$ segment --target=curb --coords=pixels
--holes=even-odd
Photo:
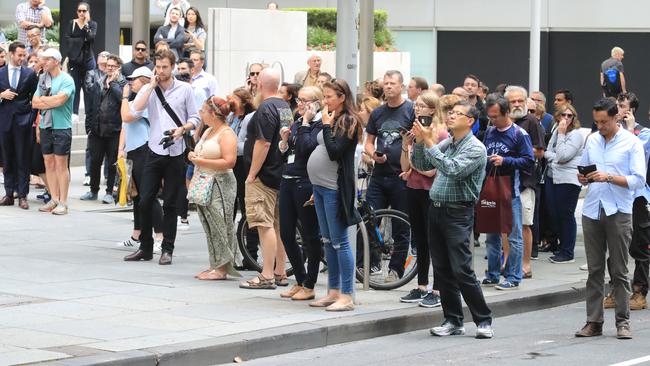
[[[95,366],[208,365],[231,363],[236,356],[248,360],[366,339],[426,329],[442,321],[442,312],[439,308],[433,310],[416,307],[412,308],[384,311],[345,318],[331,319],[291,325],[191,342],[169,345],[138,350],[112,353],[66,359],[42,363],[41,365],[66,366],[97,365]],[[497,332],[499,317],[545,309],[583,301],[585,297],[585,282],[578,282],[535,291],[517,291],[499,296],[491,302],[488,297],[488,303],[494,315]],[[471,321],[468,309],[464,307],[466,321]]]

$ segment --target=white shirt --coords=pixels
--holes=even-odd
[[[207,96],[218,95],[219,91],[219,87],[216,78],[212,75],[203,70],[195,76],[192,76],[192,87],[197,88],[203,89]]]
[[[17,88],[18,84],[20,80],[21,71],[21,67],[19,66],[14,66],[10,64],[12,63],[8,63],[8,71],[9,83],[13,88]],[[16,84],[12,86],[12,82],[14,75],[14,73],[18,73],[15,76]]]

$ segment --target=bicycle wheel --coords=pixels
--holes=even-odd
[[[375,290],[388,290],[398,288],[413,280],[417,273],[416,253],[410,249],[411,241],[411,232],[408,217],[405,213],[392,209],[381,209],[366,213],[363,217],[363,222],[367,230],[368,243],[370,250],[370,256],[371,272],[368,285]],[[363,258],[362,251],[363,239],[357,226],[357,240],[358,246],[356,278],[363,283]],[[403,268],[401,277],[393,278],[388,272],[396,272],[390,268],[391,261]]]
[[[263,267],[263,260],[262,251],[259,245],[259,240],[256,230],[249,230],[246,218],[244,217],[239,220],[236,234],[240,252],[242,253],[244,266],[256,270],[257,272],[261,272]],[[302,249],[302,227],[298,221],[296,233],[296,239],[298,244]],[[288,277],[293,275],[293,269],[287,257],[285,265],[286,273]],[[249,240],[251,241],[249,246]]]

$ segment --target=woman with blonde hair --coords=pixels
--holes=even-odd
[[[555,123],[552,128],[552,134],[544,156],[547,160],[547,168],[545,184],[545,196],[551,227],[558,236],[560,248],[558,254],[548,258],[553,263],[574,263],[574,252],[577,227],[575,217],[575,211],[581,187],[577,177],[577,167],[580,163],[584,144],[584,138],[580,130],[581,125],[575,108],[570,103],[559,107],[554,116]]]
[[[435,307],[441,305],[438,287],[434,279],[432,288],[430,290],[428,278],[430,263],[430,256],[428,242],[428,229],[429,192],[436,173],[435,169],[428,171],[420,171],[413,167],[411,160],[414,136],[410,132],[402,136],[402,152],[400,159],[402,173],[400,175],[407,183],[406,195],[408,204],[408,212],[412,236],[417,252],[418,287],[410,291],[410,293],[400,298],[400,302],[411,303],[417,303],[424,307]],[[414,103],[416,120],[424,126],[436,126],[430,130],[437,135],[432,137],[434,141],[442,141],[448,137],[447,128],[442,117],[440,100],[435,92],[428,90],[419,95]]]

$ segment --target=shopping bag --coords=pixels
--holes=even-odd
[[[482,233],[510,233],[512,228],[512,185],[510,176],[498,176],[498,168],[493,167],[487,177],[475,208],[476,218],[476,231]]]

